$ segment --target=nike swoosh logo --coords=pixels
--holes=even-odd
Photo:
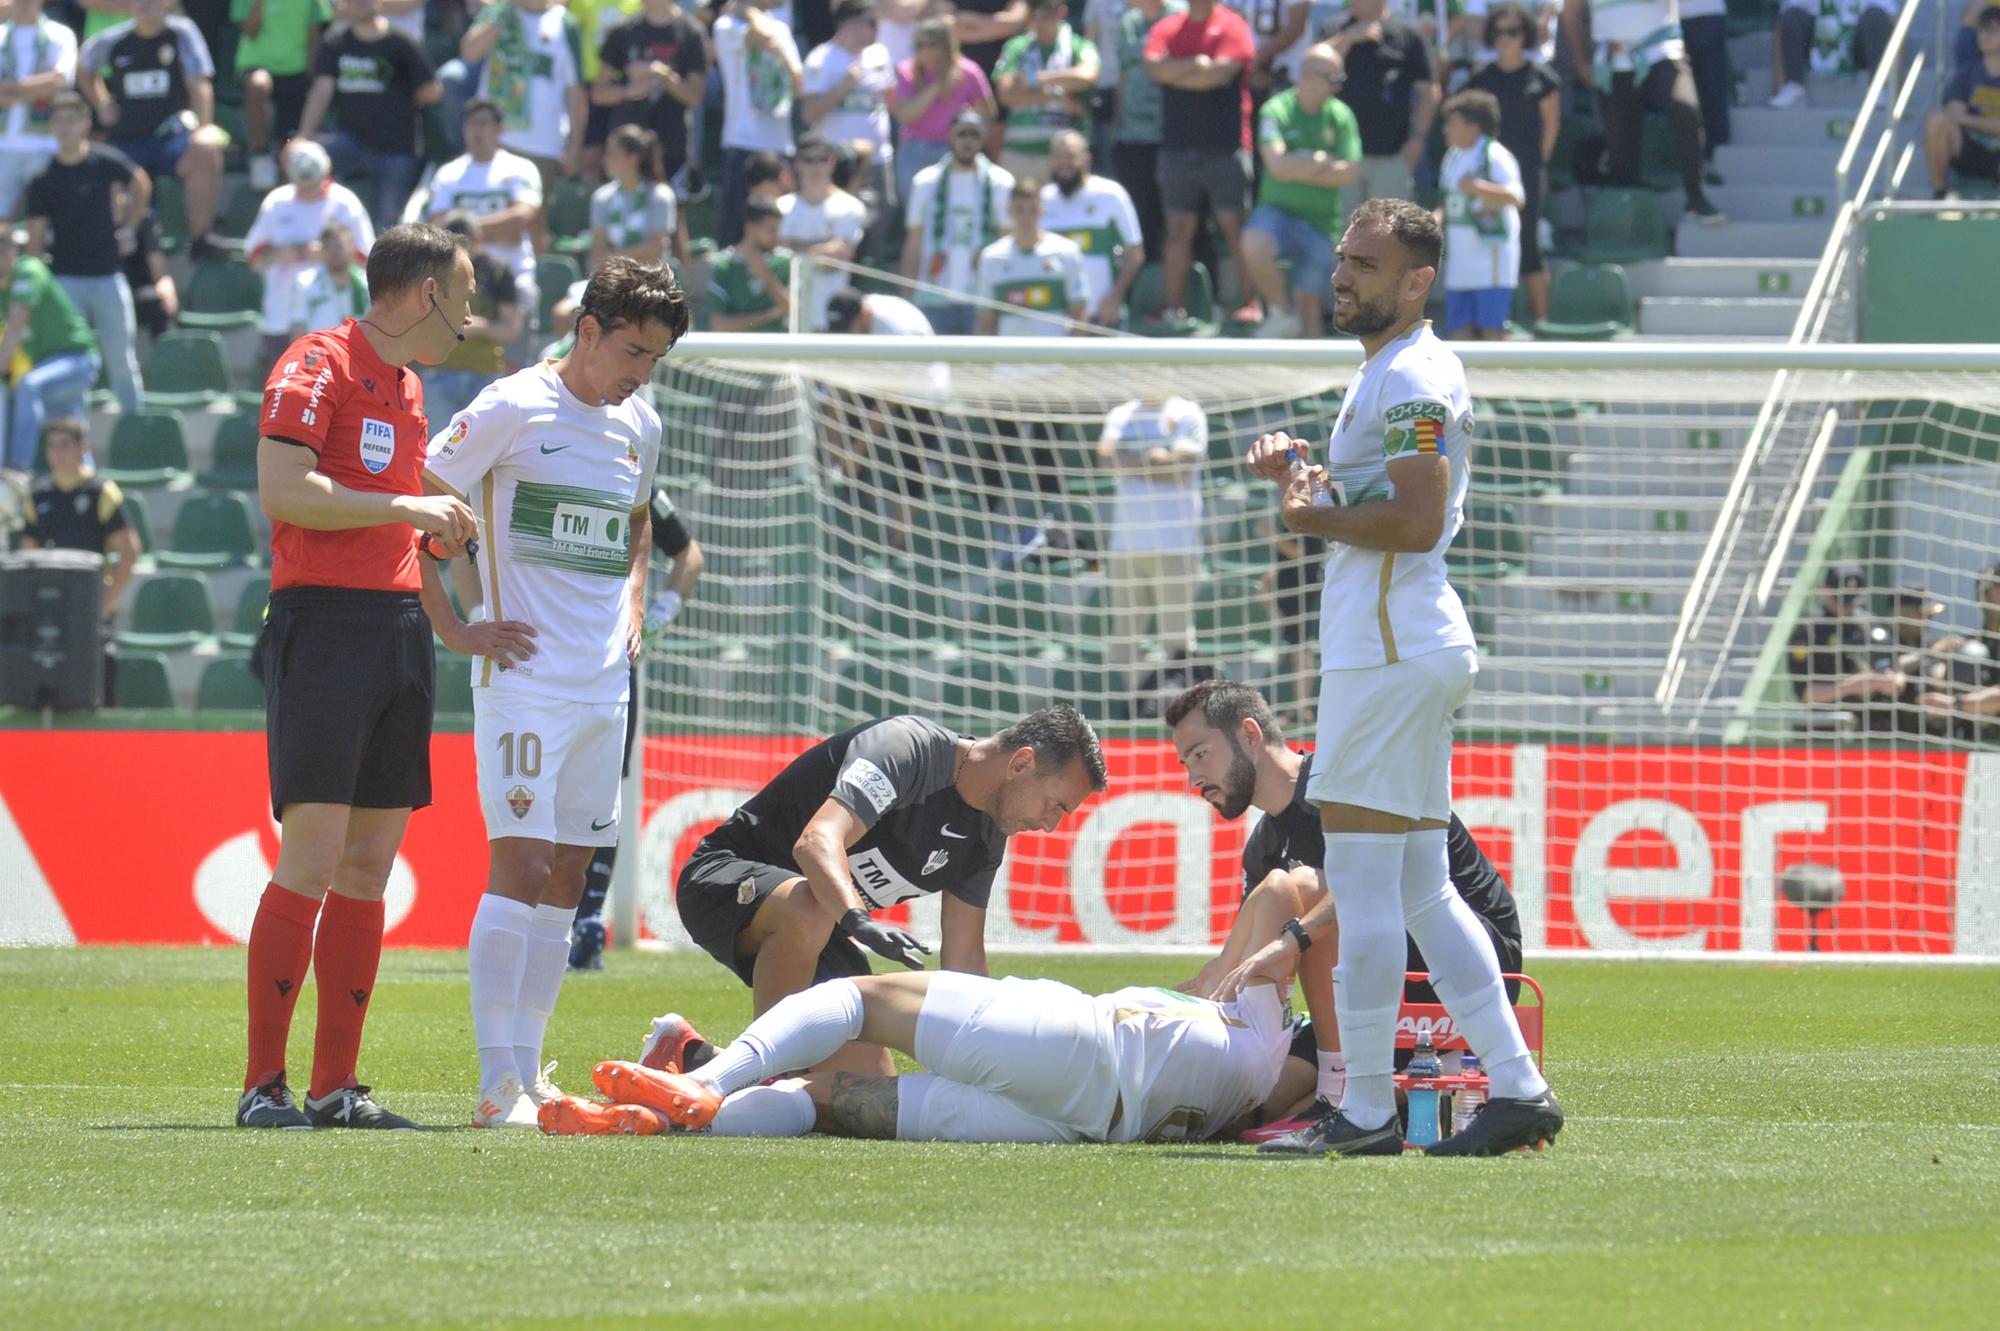
[[[594,820],[591,825],[591,830],[596,831],[605,830],[613,825],[617,821],[614,819],[600,823]]]
[[[967,835],[953,832],[947,824],[941,826],[942,835],[948,838],[955,839],[968,839]]]
[[[540,450],[541,454],[547,455],[562,451],[572,446],[570,445],[561,445],[555,446],[541,445]]]

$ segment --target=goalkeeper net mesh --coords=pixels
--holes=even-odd
[[[1468,356],[1477,415],[1470,498],[1449,561],[1483,651],[1476,692],[1458,717],[1454,806],[1514,887],[1531,950],[1988,956],[2000,954],[2000,705],[1981,713],[2000,676],[2000,582],[1981,579],[2000,551],[2000,373],[1679,368],[1634,356],[1607,370],[1534,362],[1529,351]],[[1263,689],[1296,746],[1310,747],[1317,701],[1318,551],[1277,528],[1274,491],[1240,465],[1257,435],[1283,429],[1322,451],[1358,356],[1352,348],[1287,346],[1250,360],[1245,345],[1097,341],[1083,358],[1050,341],[993,362],[996,344],[889,339],[696,341],[664,362],[654,388],[665,426],[661,479],[706,555],[702,582],[645,657],[637,922],[644,935],[681,943],[672,879],[702,834],[806,745],[864,720],[909,711],[981,735],[1053,701],[1078,706],[1105,739],[1112,786],[1053,833],[1014,837],[990,907],[992,945],[1208,946],[1233,919],[1249,820],[1225,823],[1186,787],[1159,712],[1181,688],[1215,674]]]

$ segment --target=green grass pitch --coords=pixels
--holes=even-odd
[[[1533,968],[1550,992],[1550,1071],[1571,1117],[1554,1150],[1488,1161],[1263,1159],[1245,1147],[1014,1147],[803,1140],[565,1139],[453,1129],[424,1134],[244,1133],[230,1129],[242,1049],[241,952],[222,950],[0,950],[0,1323],[12,1328],[230,1327],[259,1322],[311,1327],[918,1326],[1230,1327],[1416,1325],[1727,1327],[1991,1325],[2000,1260],[2000,978],[1993,969],[1550,961]],[[463,954],[401,953],[387,957],[362,1068],[388,1106],[437,1124],[463,1123],[476,1095]],[[652,1014],[676,1007],[719,1038],[747,1020],[747,994],[704,957],[614,954],[607,973],[570,978],[549,1038],[560,1081],[582,1092],[595,1059],[632,1056]],[[996,970],[1053,975],[1092,990],[1180,979],[1193,965],[1177,957],[997,957]],[[306,994],[291,1059],[304,1081],[314,996]]]

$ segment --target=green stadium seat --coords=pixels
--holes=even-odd
[[[1646,112],[1642,118],[1640,169],[1641,182],[1649,189],[1656,191],[1675,190],[1681,188],[1682,178],[1671,121],[1664,112]]]
[[[566,295],[569,287],[581,277],[580,266],[573,257],[561,253],[550,253],[537,256],[536,279],[539,290],[539,300],[537,314],[539,330],[552,335],[556,332],[551,323],[554,306]]]
[[[1157,320],[1164,301],[1164,270],[1159,263],[1149,263],[1142,269],[1128,302],[1133,329],[1143,335],[1167,337],[1211,337],[1217,335],[1218,327],[1215,312],[1213,279],[1205,265],[1197,261],[1192,263],[1184,294],[1187,322],[1164,325]]]
[[[160,232],[160,244],[163,251],[170,254],[177,252],[186,245],[188,227],[185,200],[185,189],[178,177],[170,173],[162,173],[154,182],[152,210]]]
[[[155,547],[152,524],[148,505],[143,492],[128,490],[123,493],[124,509],[127,520],[139,538],[142,559],[154,553]]]
[[[126,652],[117,658],[114,705],[119,708],[138,710],[172,710],[174,706],[168,663],[165,657],[155,652]]]
[[[265,694],[262,684],[251,674],[249,658],[245,655],[229,655],[216,658],[205,665],[199,678],[195,705],[197,711],[223,711],[264,710]]]
[[[1669,237],[1655,194],[1651,190],[1599,189],[1591,198],[1586,215],[1585,235],[1575,257],[1590,264],[1631,262],[1667,256],[1670,250]]]
[[[989,593],[976,605],[975,618],[983,633],[1000,637],[1023,637],[1046,642],[1057,634],[1049,582],[1045,577],[1021,576],[1000,579],[994,583]]]
[[[985,515],[975,494],[933,485],[924,499],[910,502],[911,529],[908,552],[916,564],[933,568],[937,574],[948,575],[986,564],[987,538]]]
[[[218,214],[215,224],[215,231],[223,237],[240,239],[246,236],[259,211],[264,195],[244,183],[237,186],[230,194],[228,201]]]
[[[1475,499],[1468,502],[1463,526],[1447,551],[1447,567],[1453,579],[1495,579],[1510,576],[1526,569],[1527,549],[1519,515],[1511,505]]]
[[[888,572],[881,595],[865,598],[859,623],[866,633],[888,639],[930,639],[945,636],[947,618],[943,613],[935,574],[905,561],[896,561]]]
[[[1608,340],[1631,332],[1634,324],[1634,302],[1625,271],[1617,262],[1569,267],[1557,273],[1552,283],[1550,299],[1550,319],[1536,324],[1532,331],[1537,339],[1587,341]]]
[[[194,496],[183,506],[177,516],[168,548],[157,553],[157,560],[162,567],[216,570],[257,560],[260,545],[247,498],[237,491],[213,491]]]
[[[546,205],[546,217],[550,243],[556,251],[565,254],[589,255],[591,245],[591,206],[592,186],[585,181],[562,178],[557,181]]]
[[[1205,579],[1197,591],[1194,610],[1197,643],[1202,654],[1237,655],[1251,646],[1274,642],[1276,634],[1271,613],[1254,576],[1229,576]]]
[[[246,650],[254,646],[261,634],[270,592],[269,577],[259,577],[245,583],[239,593],[230,628],[218,634],[219,643],[224,647]]]
[[[144,395],[147,405],[168,410],[206,407],[216,399],[228,399],[232,391],[224,343],[215,331],[182,329],[168,332],[156,342],[143,367],[143,377],[148,385],[175,385],[172,391],[150,386]]]
[[[257,412],[241,411],[224,418],[218,425],[211,444],[212,466],[198,475],[198,484],[213,489],[256,490],[258,483],[257,457],[261,428],[261,417]]]
[[[1473,492],[1510,497],[1528,497],[1560,493],[1564,487],[1563,467],[1547,427],[1515,420],[1502,420],[1478,428],[1469,482]]]
[[[243,261],[223,261],[204,261],[195,265],[179,320],[181,326],[189,329],[223,331],[250,327],[260,322],[264,293],[262,275]]]
[[[169,651],[193,647],[213,636],[215,625],[205,580],[195,576],[167,575],[149,579],[139,587],[134,599],[129,630],[118,634],[119,645],[136,649]]]
[[[177,416],[161,412],[144,411],[117,417],[108,444],[103,474],[128,489],[156,487],[187,479],[190,473],[189,455],[182,425]]]

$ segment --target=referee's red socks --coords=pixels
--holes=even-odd
[[[314,923],[320,912],[320,902],[272,883],[263,891],[248,940],[248,1057],[245,1091],[262,1084],[285,1068],[287,1040],[294,1007],[313,953]]]
[[[361,901],[329,892],[320,919],[312,958],[318,989],[318,1012],[310,1096],[316,1099],[353,1082],[367,1009],[376,982],[384,930],[384,905],[382,901]]]

